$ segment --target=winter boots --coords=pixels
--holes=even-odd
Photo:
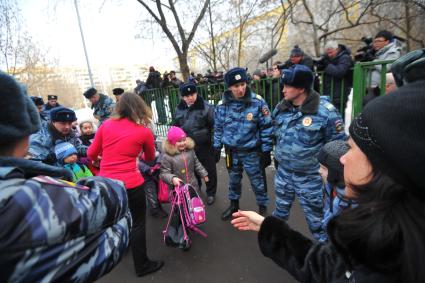
[[[229,220],[232,216],[232,214],[238,211],[239,209],[239,200],[231,200],[230,206],[224,211],[221,217],[222,220],[225,221]]]

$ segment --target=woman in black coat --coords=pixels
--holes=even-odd
[[[248,230],[259,231],[258,241],[262,253],[290,272],[298,281],[306,282],[425,282],[425,270],[422,260],[425,255],[425,160],[425,110],[425,96],[423,92],[425,80],[407,85],[388,95],[377,98],[368,104],[360,115],[354,119],[350,127],[349,151],[340,160],[344,166],[345,192],[346,196],[356,200],[359,205],[344,212],[330,221],[328,228],[329,243],[325,244],[315,242],[293,230],[283,221],[272,216],[264,218],[254,212],[243,211],[235,212],[232,224],[240,230]]]

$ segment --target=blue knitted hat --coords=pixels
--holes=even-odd
[[[67,142],[63,142],[59,140],[58,140],[54,150],[56,157],[56,158],[59,163],[63,163],[63,159],[73,154],[77,154],[77,151],[75,147],[71,143]]]

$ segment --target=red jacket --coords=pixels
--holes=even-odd
[[[100,165],[100,169],[99,176],[106,177],[123,181],[127,189],[134,188],[143,184],[144,179],[137,167],[137,159],[142,151],[147,162],[152,161],[155,157],[154,138],[151,130],[142,125],[137,124],[127,119],[118,119],[120,120],[109,119],[103,123],[96,133],[95,138],[87,153],[90,159],[96,160],[100,154],[102,158]]]

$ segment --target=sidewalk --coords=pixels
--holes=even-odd
[[[256,232],[241,232],[234,229],[229,222],[223,222],[220,218],[221,213],[228,207],[227,192],[228,176],[222,159],[218,165],[218,189],[216,201],[212,206],[207,206],[207,222],[200,228],[208,234],[207,240],[198,235],[193,235],[193,244],[188,253],[178,249],[166,247],[162,240],[162,231],[166,223],[166,219],[155,219],[147,216],[147,243],[149,256],[153,259],[161,259],[165,261],[165,265],[159,272],[140,278],[136,277],[130,252],[125,256],[120,264],[107,275],[97,281],[102,283],[117,282],[123,283],[134,282],[159,282],[163,283],[172,282],[184,283],[194,282],[213,283],[217,282],[224,283],[244,282],[251,283],[278,283],[285,282],[289,283],[296,282],[287,272],[262,255],[258,247]],[[240,204],[242,210],[258,210],[253,193],[250,189],[248,177],[244,174],[242,197]],[[305,220],[303,213],[299,205],[295,203],[289,224],[293,227],[306,235],[310,235]],[[274,207],[274,200],[273,181],[275,172],[274,168],[268,167],[267,172],[270,202],[269,213]],[[205,198],[205,190],[203,186],[202,194]]]

